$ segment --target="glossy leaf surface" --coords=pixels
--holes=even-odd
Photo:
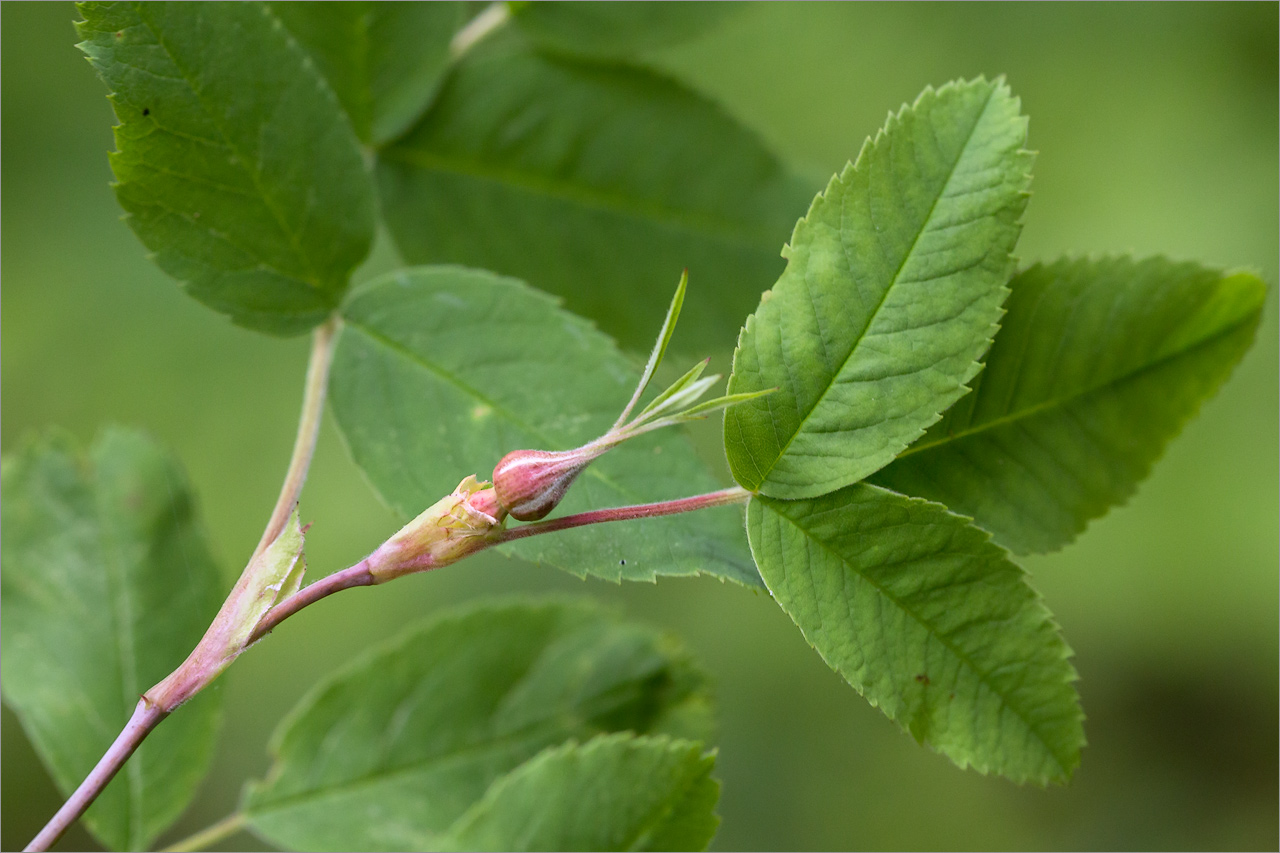
[[[513,280],[459,267],[426,267],[386,275],[354,294],[344,309],[346,324],[335,355],[331,381],[332,407],[354,458],[387,503],[407,520],[451,490],[460,477],[473,473],[485,478],[506,452],[519,449],[568,450],[605,434],[627,402],[641,371],[593,326],[558,307],[556,300]],[[603,524],[525,539],[501,547],[506,553],[611,580],[651,580],[657,576],[706,572],[746,584],[760,584],[742,538],[742,509],[726,507],[661,518]],[[594,462],[577,480],[556,514],[684,497],[720,489],[683,437],[672,430],[627,442]]]
[[[781,498],[814,497],[854,483],[887,464],[963,394],[997,328],[1029,181],[1030,153],[1022,150],[1027,125],[1006,85],[980,80],[925,90],[912,107],[904,107],[815,200],[787,246],[788,267],[740,334],[729,392],[780,389],[775,393],[726,413],[725,447],[734,476],[743,487]]]
[[[404,131],[420,116],[437,89],[449,61],[449,41],[465,19],[465,4],[452,2],[358,2],[271,2],[271,10],[306,50],[339,99],[360,139],[380,146]]]
[[[299,334],[322,322],[340,301],[351,271],[369,251],[374,229],[374,189],[354,133],[327,82],[267,6],[260,3],[157,3],[82,3],[81,46],[108,87],[119,124],[115,131],[117,151],[111,155],[118,199],[132,228],[162,268],[181,282],[192,296],[242,325],[276,334]]]
[[[709,843],[719,822],[714,810],[719,796],[719,783],[709,776],[715,761],[696,743],[623,734],[599,737],[583,745],[571,744],[542,753],[499,780],[450,832],[452,847],[467,850],[636,850],[704,850]]]
[[[690,269],[690,299],[684,307],[685,327],[700,331],[711,345],[725,347],[760,293],[783,269],[778,249],[813,191],[795,181],[753,135],[704,98],[672,80],[638,67],[552,57],[507,42],[482,44],[456,67],[424,119],[406,136],[379,154],[378,177],[386,219],[404,258],[413,263],[461,263],[511,275],[564,297],[570,310],[593,319],[628,348],[647,350],[661,321],[672,283],[684,267]]]
[[[873,480],[898,491],[935,500],[973,518],[1003,544],[1019,553],[1051,551],[1071,541],[1088,523],[1131,495],[1166,445],[1224,381],[1252,342],[1265,300],[1265,284],[1250,273],[1221,273],[1192,263],[1114,257],[1098,259],[1066,259],[1029,268],[1014,279],[1001,331],[972,392]]]
[[[961,765],[1023,781],[1065,781],[1077,765],[1084,740],[1068,647],[1023,573],[984,532],[939,505],[861,483],[813,500],[753,499],[748,510],[748,533],[761,573],[774,597],[826,661],[873,704],[910,733]]]
[[[4,462],[0,560],[3,564],[0,624],[4,701],[14,710],[61,792],[67,796],[84,778],[130,719],[140,695],[178,666],[197,642],[218,608],[222,585],[196,516],[193,498],[177,462],[140,433],[121,429],[106,430],[87,454],[60,432],[29,441]],[[115,850],[142,850],[179,815],[193,796],[211,758],[220,714],[219,693],[198,696],[152,733],[85,814],[85,822],[97,838]]]
[[[659,732],[698,736],[709,726],[708,698],[700,675],[673,641],[639,625],[621,622],[586,602],[512,602],[459,610],[433,618],[392,643],[369,652],[316,687],[284,722],[273,738],[274,765],[266,781],[250,786],[243,804],[251,827],[270,842],[294,849],[425,850],[443,846],[447,829],[501,776],[549,746],[610,731]]]

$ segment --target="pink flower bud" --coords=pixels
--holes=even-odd
[[[501,522],[507,513],[500,505],[495,488],[489,487],[471,494],[466,501],[467,505],[472,509],[494,518],[497,522]]]
[[[535,521],[543,518],[555,508],[578,475],[596,458],[605,452],[612,444],[594,442],[574,450],[564,451],[517,450],[507,454],[494,469],[493,476],[494,489],[499,503],[513,517],[522,521]]]

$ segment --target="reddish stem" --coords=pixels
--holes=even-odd
[[[352,566],[332,574],[303,588],[271,609],[262,619],[249,639],[248,644],[255,643],[272,630],[282,621],[303,608],[333,593],[345,589],[376,584],[376,580],[370,572],[367,558]]]
[[[128,723],[97,764],[72,795],[25,849],[29,851],[46,851],[83,812],[93,801],[138,747],[146,736],[167,716],[167,712],[153,705],[144,698],[140,699]]]
[[[599,523],[670,515],[719,506],[745,502],[751,497],[751,493],[739,487],[732,488],[687,498],[669,501],[596,510],[525,525],[505,530],[495,536],[493,544],[499,544],[530,536]]]

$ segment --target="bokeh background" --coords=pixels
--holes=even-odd
[[[703,578],[618,587],[490,556],[382,588],[350,592],[310,609],[244,658],[213,689],[225,692],[226,722],[213,772],[185,817],[162,841],[179,838],[233,811],[241,782],[266,770],[266,739],[284,712],[324,673],[426,613],[494,591],[557,590],[597,596],[682,635],[717,681],[723,823],[714,846],[725,849],[984,848],[1277,849],[1278,400],[1276,299],[1272,294],[1256,344],[1225,389],[1180,436],[1129,505],[1096,522],[1075,546],[1026,563],[1076,651],[1090,746],[1071,786],[1042,790],[960,771],[899,731],[825,666],[770,598]],[[1063,253],[1131,250],[1256,269],[1274,289],[1277,281],[1277,4],[754,4],[699,39],[645,57],[719,100],[817,184],[852,156],[888,113],[927,85],[979,74],[1006,74],[1031,118],[1031,147],[1040,151],[1020,255],[1029,261]],[[0,318],[0,445],[10,450],[25,432],[58,423],[87,442],[110,420],[145,427],[176,451],[188,468],[228,584],[249,555],[277,491],[292,440],[308,343],[270,339],[237,328],[187,297],[143,256],[108,188],[112,116],[102,87],[75,47],[70,3],[2,5],[3,309]],[[396,525],[349,460],[331,421],[326,423],[302,505],[313,572],[325,573],[356,561]],[[2,847],[19,849],[61,802],[8,709],[3,712]],[[697,330],[681,329],[687,346],[715,352],[715,367],[728,370],[730,341],[698,342]],[[92,838],[74,829],[63,849],[93,849]],[[226,839],[226,849],[262,846],[243,833]],[[367,271],[392,262],[384,245]]]

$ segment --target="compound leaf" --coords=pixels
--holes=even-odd
[[[513,11],[513,22],[537,44],[548,49],[604,58],[629,56],[651,49],[668,47],[698,36],[741,9],[742,4],[731,2],[684,2],[673,4],[624,2],[543,3],[539,2],[509,3]]]
[[[641,372],[595,327],[559,308],[556,300],[512,279],[456,267],[425,267],[393,273],[376,280],[352,295],[344,309],[345,324],[332,367],[331,397],[335,415],[354,458],[387,503],[407,520],[449,492],[463,475],[475,473],[484,478],[507,452],[519,449],[563,450],[577,447],[605,433],[627,401]],[[506,553],[611,580],[652,580],[658,575],[709,573],[745,584],[760,585],[743,541],[740,508],[727,507],[662,518],[596,525],[527,539],[501,546]],[[560,514],[682,497],[719,488],[683,437],[670,432],[631,440],[595,461],[576,482],[560,506]]]
[[[352,2],[270,2],[271,10],[309,53],[339,99],[360,139],[378,146],[401,134],[421,115],[436,92],[448,63],[450,40],[465,19],[464,2],[412,2],[394,3],[359,0]]]
[[[128,722],[141,694],[182,663],[218,609],[221,583],[196,517],[193,499],[177,462],[148,439],[132,430],[108,429],[86,455],[63,433],[51,433],[30,442],[4,461],[0,584],[3,692],[63,795],[71,794]],[[191,701],[147,739],[84,815],[88,827],[105,845],[118,850],[142,850],[180,814],[191,799],[210,762],[220,715],[219,693],[207,693]]]
[[[912,107],[904,107],[815,200],[786,247],[787,268],[740,334],[728,391],[734,393],[779,388],[777,392],[731,409],[725,417],[726,450],[734,477],[746,488],[780,498],[814,497],[854,483],[889,463],[964,392],[996,330],[1027,195],[1031,154],[1022,149],[1027,125],[1005,84],[980,80],[925,90]]]
[[[662,319],[671,281],[683,267],[690,269],[694,288],[684,309],[684,327],[727,342],[759,293],[782,270],[778,247],[812,192],[790,176],[758,139],[710,102],[670,79],[640,68],[550,56],[510,45],[510,39],[483,43],[456,67],[421,123],[379,155],[378,180],[387,223],[404,258],[415,263],[460,263],[508,274],[565,297],[568,309],[594,319],[626,347],[647,350]]]
[[[279,335],[299,334],[322,322],[338,304],[353,268],[368,254],[374,232],[374,189],[357,138],[331,89],[308,57],[264,3],[121,3],[81,3],[80,45],[108,87],[119,124],[115,129],[116,151],[111,156],[118,198],[130,225],[162,269],[181,281],[192,296],[242,325]]]
[[[894,490],[938,501],[974,519],[1000,542],[1018,553],[1051,551],[1071,541],[1092,520],[1130,496],[1169,441],[1221,385],[1252,342],[1265,300],[1265,284],[1252,274],[1222,272],[1160,258],[1067,259],[1031,267],[1012,280],[1008,312],[973,391],[873,480]]]
[[[710,777],[715,756],[703,753],[699,744],[659,737],[635,737],[629,734],[600,736],[583,745],[569,744],[544,752],[498,780],[450,831],[451,847],[462,850],[642,850],[704,850],[709,843],[720,820],[714,811],[719,795],[719,782]]]
[[[709,726],[709,700],[701,675],[674,641],[642,626],[622,621],[584,601],[507,601],[454,611],[429,619],[400,638],[361,657],[317,686],[282,723],[273,738],[274,764],[266,780],[248,787],[243,805],[250,827],[273,843],[294,849],[421,850],[441,848],[451,824],[483,796],[493,781],[549,746],[606,732],[666,733],[697,736]]]
[[[862,483],[812,500],[784,501],[756,496],[748,507],[748,535],[761,573],[772,594],[827,663],[866,698],[915,737],[964,766],[1022,781],[1064,781],[1078,764],[1083,735],[1070,652],[1024,574],[984,532],[939,505]]]

